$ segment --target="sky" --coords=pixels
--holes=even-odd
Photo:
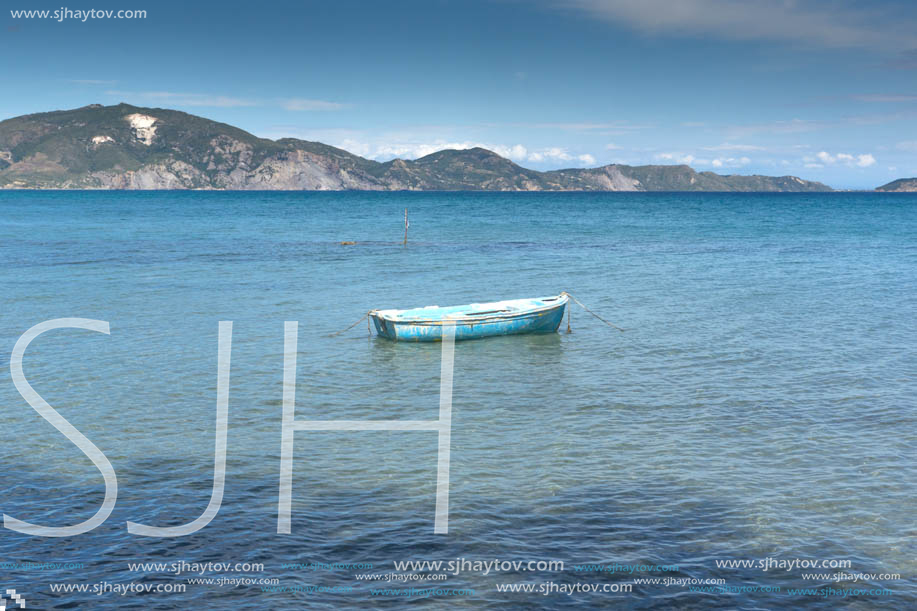
[[[372,159],[415,158],[445,148],[483,146],[533,169],[679,163],[724,174],[794,175],[840,188],[870,189],[897,178],[917,176],[917,2],[906,0],[859,2],[843,0],[488,0],[348,1],[173,2],[165,0],[1,0],[0,27],[0,118],[99,103],[173,108],[227,123],[266,138],[294,137],[324,142]],[[13,18],[13,10],[146,10],[145,18]]]

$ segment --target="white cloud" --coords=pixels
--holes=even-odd
[[[806,167],[821,167],[838,164],[850,167],[869,167],[875,164],[876,160],[872,154],[863,154],[855,155],[847,153],[843,153],[831,154],[826,151],[821,151],[812,156],[804,156],[803,161],[807,163]]]
[[[338,142],[338,147],[362,157],[368,157],[371,153],[371,148],[368,143],[348,138]]]
[[[442,140],[427,143],[419,142],[392,144],[383,144],[372,148],[365,156],[372,159],[381,159],[402,158],[413,159],[420,158],[438,151],[450,149],[463,150],[479,147],[490,148],[482,144],[467,141],[463,142],[453,142]]]
[[[745,156],[737,158],[730,157],[726,158],[715,158],[709,163],[714,167],[718,168],[727,167],[741,167],[749,164],[752,160],[748,157]]]
[[[486,149],[518,163],[527,162],[539,163],[578,162],[589,165],[597,163],[595,157],[588,153],[574,154],[562,147],[551,147],[534,150],[530,150],[522,144],[506,145],[472,141],[451,141],[443,139],[436,139],[432,141],[390,142],[373,145],[365,140],[348,135],[342,138],[334,138],[332,134],[326,134],[333,145],[366,158],[377,160],[387,160],[395,158],[416,159],[443,150],[465,150],[478,147]]]
[[[857,156],[857,160],[856,164],[860,167],[868,167],[876,164],[876,159],[870,154],[863,154]]]
[[[896,144],[896,148],[899,150],[908,151],[917,151],[917,140],[910,141],[903,141]]]
[[[606,150],[619,150],[622,148],[614,143],[607,143],[605,147]]]
[[[585,163],[594,163],[595,159],[591,155],[585,154],[577,156],[572,155],[567,149],[559,147],[552,147],[530,152],[526,160],[539,163],[546,162],[572,161],[575,159]]]
[[[670,152],[668,153],[659,153],[654,156],[656,160],[665,161],[680,164],[684,164],[698,166],[710,166],[714,168],[735,168],[742,167],[751,163],[751,159],[747,156],[735,157],[723,157],[707,158],[697,157],[691,154],[676,152]]]
[[[557,147],[553,147],[546,149],[542,150],[541,153],[545,158],[557,160],[568,161],[573,158],[565,149]]]
[[[750,2],[743,0],[643,0],[567,0],[559,2],[554,3],[565,9],[572,6],[599,18],[652,34],[711,36],[729,40],[777,40],[831,48],[859,48],[901,50],[917,48],[917,23],[905,2],[897,14],[890,7],[879,11],[866,5],[858,5],[851,0],[798,2],[777,0]]]
[[[520,144],[518,144],[508,147],[498,146],[493,149],[496,153],[506,158],[522,160],[526,158],[528,153],[527,148]]]
[[[597,163],[594,155],[581,150],[577,151],[558,146],[531,148],[520,143],[508,144],[483,140],[465,140],[448,138],[450,132],[466,131],[466,126],[420,125],[393,131],[369,131],[346,128],[307,129],[291,124],[277,124],[256,135],[273,139],[291,137],[326,143],[368,159],[387,161],[395,158],[416,159],[443,150],[465,150],[473,148],[484,148],[517,163],[567,164],[572,165]]]
[[[530,152],[526,160],[539,163],[546,162],[557,162],[562,161],[567,162],[576,160],[586,164],[593,164],[597,161],[591,154],[583,154],[575,155],[570,153],[567,149],[560,147],[551,147]]]
[[[278,101],[283,109],[291,111],[334,111],[343,109],[347,105],[340,103],[314,99],[296,98],[285,98]]]
[[[680,153],[660,153],[655,155],[656,160],[668,161],[672,161],[678,164],[691,164],[696,159],[693,155]]]

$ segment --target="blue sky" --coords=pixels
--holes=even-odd
[[[373,159],[412,158],[443,148],[485,146],[529,168],[544,169],[608,164],[688,163],[699,170],[747,174],[796,175],[842,188],[871,188],[902,176],[917,176],[917,3],[911,1],[649,0],[548,0],[333,2],[177,2],[141,0],[4,0],[0,36],[1,118],[103,102],[175,108],[232,124],[267,138],[290,136],[325,142]],[[146,19],[13,19],[12,9],[146,9]]]

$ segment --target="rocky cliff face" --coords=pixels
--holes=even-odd
[[[121,104],[114,106],[93,105],[73,110],[27,115],[0,122],[0,188],[121,189],[338,190],[481,190],[504,191],[582,190],[593,191],[830,191],[827,186],[793,177],[723,176],[707,172],[699,173],[687,166],[640,166],[610,165],[598,168],[540,172],[527,169],[484,149],[441,151],[413,161],[398,159],[382,164],[324,144],[287,138],[275,141],[259,138],[237,128],[173,110],[144,108]]]
[[[891,192],[917,192],[917,177],[913,178],[907,178],[899,179],[877,188],[876,191]]]

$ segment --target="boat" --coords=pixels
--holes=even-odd
[[[442,341],[444,325],[455,325],[455,340],[475,339],[502,335],[557,332],[570,297],[565,293],[550,297],[509,300],[444,307],[432,306],[401,310],[392,309],[382,310],[372,310],[367,314],[373,322],[378,336],[393,340],[422,342]]]

